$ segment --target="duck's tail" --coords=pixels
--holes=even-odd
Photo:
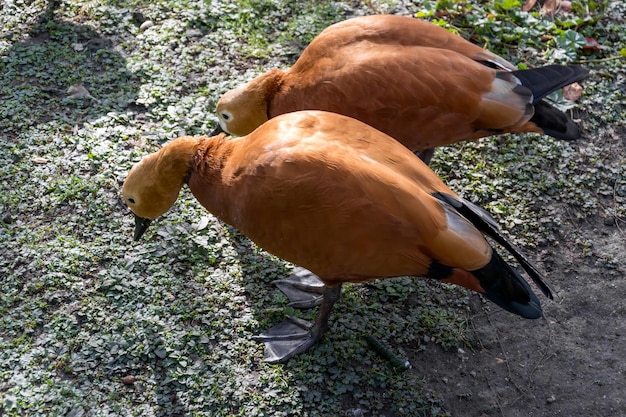
[[[542,100],[534,104],[534,114],[530,121],[543,130],[544,133],[555,138],[563,140],[574,140],[580,138],[580,132],[578,126],[573,122],[571,118],[561,111],[552,106],[544,100]]]
[[[587,77],[589,72],[586,68],[579,66],[549,65],[544,67],[524,70],[519,70],[511,72],[521,84],[531,90],[533,97],[532,103],[535,104],[551,93],[575,82],[581,81]]]
[[[586,68],[579,66],[550,65],[539,68],[498,73],[499,77],[508,78],[512,75],[518,83],[527,88],[532,95],[531,102],[534,108],[534,114],[530,120],[546,134],[555,138],[565,140],[574,140],[580,137],[579,128],[567,115],[549,104],[544,98],[553,92],[573,83],[584,80],[588,76],[589,72]]]
[[[529,259],[509,240],[501,233],[496,222],[490,214],[480,207],[464,199],[452,196],[452,195],[438,192],[433,194],[434,197],[451,205],[471,223],[483,233],[490,237],[508,251],[519,263],[543,294],[550,299],[554,298],[554,292],[541,273]],[[522,288],[527,288],[529,293],[534,295],[525,280],[509,265],[505,262],[496,254],[494,249],[494,254],[490,262],[484,267],[477,271],[472,271],[471,274],[480,280],[480,285],[485,291],[485,295],[489,298],[487,289],[482,284],[484,280],[487,280],[485,285],[493,287],[494,284],[490,284],[485,274],[490,270],[494,273],[498,271],[498,265],[502,265],[503,275],[507,270],[509,276],[516,277],[504,281],[519,282]],[[462,277],[459,276],[454,283],[461,282]],[[505,286],[509,286],[514,284],[500,284]],[[510,295],[520,293],[510,292]],[[459,284],[470,288],[469,285]],[[483,277],[481,282],[479,275]],[[497,290],[493,296],[496,297]],[[490,298],[496,303],[495,299]],[[540,306],[537,300],[537,306]]]
[[[502,259],[498,253],[494,250],[490,262],[479,270],[469,271],[455,270],[450,279],[444,280],[453,283],[464,275],[471,275],[471,278],[466,276],[461,279],[465,280],[470,279],[477,280],[480,287],[479,291],[487,298],[505,310],[529,319],[536,319],[542,316],[542,311],[540,302],[528,284],[517,271]]]

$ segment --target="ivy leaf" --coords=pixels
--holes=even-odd
[[[498,8],[504,11],[507,11],[518,8],[522,5],[521,4],[519,0],[496,0],[495,2],[494,0],[494,5]]]
[[[583,48],[586,44],[586,40],[584,36],[580,34],[573,30],[567,30],[555,38],[555,41],[558,48],[563,51],[566,56],[571,60],[575,60],[578,54],[578,50]]]

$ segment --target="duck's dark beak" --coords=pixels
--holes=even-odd
[[[210,137],[218,135],[220,133],[224,133],[224,131],[221,127],[221,126],[218,121],[217,125],[214,130],[210,133]]]
[[[140,217],[135,214],[135,221],[134,240],[136,241],[140,239],[149,226],[152,220]]]

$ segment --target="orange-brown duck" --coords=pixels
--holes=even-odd
[[[136,216],[136,240],[143,234],[149,222],[171,209],[184,183],[208,211],[239,230],[264,249],[286,260],[305,267],[321,278],[323,299],[314,324],[291,318],[259,336],[266,344],[266,361],[283,361],[313,345],[327,331],[329,314],[341,291],[341,284],[402,276],[421,276],[459,285],[480,293],[506,310],[527,318],[538,318],[541,314],[540,303],[528,284],[515,269],[505,262],[485,239],[484,234],[490,236],[512,254],[545,294],[551,298],[551,293],[537,269],[500,233],[494,221],[486,212],[457,195],[445,185],[429,167],[391,137],[355,119],[324,111],[301,111],[273,118],[245,137],[233,139],[220,135],[212,137],[181,137],[145,157],[130,170],[122,188],[123,199]]]
[[[218,129],[239,136],[246,135],[270,118],[286,113],[300,110],[317,109],[343,114],[360,120],[390,135],[414,152],[423,152],[422,157],[428,164],[434,147],[497,134],[520,132],[538,132],[562,139],[574,139],[579,137],[578,127],[569,117],[541,99],[552,92],[586,77],[588,71],[582,67],[552,65],[538,69],[520,70],[504,59],[434,24],[408,17],[389,15],[378,15],[354,18],[329,26],[314,39],[291,68],[285,71],[274,69],[223,95],[217,105]]]

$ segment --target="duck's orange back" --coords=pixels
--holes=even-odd
[[[196,173],[209,172],[200,162],[188,182],[192,192],[205,207],[241,231],[262,247],[278,256],[314,271],[329,283],[340,281],[358,281],[382,277],[406,275],[425,275],[433,258],[462,269],[477,269],[489,260],[490,248],[480,233],[462,219],[453,232],[448,226],[451,220],[439,201],[431,196],[432,192],[438,191],[453,194],[424,163],[390,137],[358,121],[336,114],[316,111],[289,114],[274,118],[246,137],[228,142],[219,184]]]

